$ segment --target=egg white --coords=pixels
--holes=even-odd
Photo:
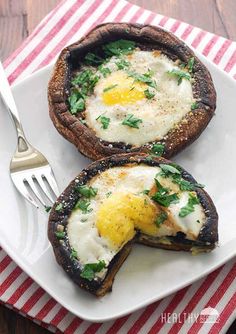
[[[97,195],[91,199],[90,208],[93,210],[85,214],[79,209],[73,210],[68,220],[67,231],[70,246],[76,250],[80,264],[92,263],[104,260],[107,265],[119,251],[119,249],[114,249],[108,240],[99,235],[96,225],[96,217],[100,206],[110,193],[121,192],[134,194],[138,194],[146,189],[151,189],[154,184],[154,179],[160,171],[160,167],[153,167],[142,164],[138,165],[118,167],[111,168],[99,174],[90,181],[89,185],[98,189]],[[188,201],[188,192],[183,192],[179,193],[180,199],[179,203],[171,204],[168,209],[173,218],[175,223],[173,228],[169,229],[164,223],[159,228],[156,236],[159,237],[176,235],[178,231],[183,231],[190,240],[196,239],[206,219],[203,207],[199,204],[194,206],[194,211],[182,219],[178,214],[181,207],[186,205]],[[103,269],[100,273],[96,273],[96,277],[104,277],[107,270]],[[177,187],[170,181],[168,187]],[[160,183],[162,178],[158,176]]]
[[[124,57],[131,65],[129,70],[133,70],[137,73],[142,74],[146,73],[150,70],[153,71],[152,79],[156,80],[157,86],[157,90],[148,86],[147,88],[156,95],[151,99],[144,98],[134,103],[109,105],[105,104],[102,97],[107,78],[101,77],[96,85],[94,89],[94,94],[90,96],[86,99],[86,107],[85,116],[88,126],[93,129],[98,137],[106,141],[113,142],[122,142],[136,146],[140,146],[151,141],[160,140],[191,110],[191,106],[193,101],[192,83],[184,78],[179,86],[178,81],[174,75],[167,74],[174,69],[180,70],[176,63],[166,56],[153,51],[145,51],[135,50],[132,54]],[[132,114],[136,117],[142,119],[142,123],[139,124],[139,129],[137,129],[122,125],[122,122],[128,114]],[[110,69],[111,72],[121,71],[126,73],[125,70],[118,70],[116,65],[117,57],[112,57],[104,66]],[[100,115],[110,118],[110,123],[108,129],[103,129],[98,119]]]

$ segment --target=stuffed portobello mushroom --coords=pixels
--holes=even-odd
[[[172,34],[155,26],[121,23],[107,23],[97,27],[79,41],[67,47],[62,51],[56,64],[48,88],[48,93],[50,116],[56,128],[62,135],[76,146],[81,153],[94,160],[114,154],[130,152],[149,152],[155,143],[163,156],[169,158],[197,139],[212,117],[216,107],[216,94],[210,74],[206,68],[190,49],[180,40]]]
[[[73,180],[58,199],[51,211],[49,219],[48,233],[57,261],[69,275],[76,284],[97,296],[102,296],[112,288],[112,284],[116,273],[128,255],[134,243],[139,243],[169,250],[188,251],[194,254],[201,252],[208,252],[214,249],[218,240],[218,216],[214,205],[210,197],[189,173],[179,166],[161,157],[151,157],[147,154],[123,154],[109,157],[92,163]]]

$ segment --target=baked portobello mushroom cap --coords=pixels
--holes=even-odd
[[[216,247],[218,240],[218,217],[215,206],[209,196],[189,173],[179,166],[161,157],[151,157],[146,154],[130,154],[126,153],[105,158],[92,163],[73,180],[56,201],[50,213],[48,228],[48,237],[52,245],[57,262],[67,273],[77,285],[97,296],[102,296],[111,291],[114,278],[120,267],[130,253],[133,243],[137,242],[149,246],[171,250],[191,251],[193,254],[201,252],[209,252]],[[185,233],[175,228],[171,222],[170,203],[175,207],[176,198],[172,198],[169,203],[158,202],[157,193],[164,190],[164,195],[176,196],[169,193],[164,182],[169,178],[174,181],[173,186],[185,189],[190,189],[188,202],[184,209],[179,204],[177,214],[183,211],[182,217],[191,217],[185,226],[191,225]],[[105,245],[103,255],[99,258],[101,251],[96,249],[99,240],[95,246],[94,240],[101,237],[101,232],[104,243],[104,232],[109,234],[105,238],[112,237],[114,242],[119,241],[120,235],[125,240],[110,257],[108,261],[104,262],[110,247]],[[158,236],[152,235],[153,231],[146,233],[145,227],[150,228],[149,222],[150,216],[150,205],[158,208],[158,218],[154,224],[155,229],[168,228],[173,228],[173,232],[163,238],[163,233]],[[160,177],[155,189],[143,190],[145,177],[149,177],[149,184],[156,184],[152,176],[156,174],[157,170],[165,173]],[[125,227],[136,219],[141,219],[140,224],[126,239],[123,234],[131,233],[122,228],[122,216]],[[133,192],[130,198],[122,197],[124,201],[117,200],[117,191],[124,191],[122,183],[128,187],[133,186]],[[92,217],[92,226],[90,218],[93,213],[87,204],[91,199],[95,201],[93,205],[96,221]],[[97,261],[84,261],[90,251],[91,246],[93,256],[97,257]],[[109,183],[114,193],[107,193],[108,188],[103,189],[104,181]],[[108,226],[108,232],[104,223],[108,216],[109,223],[119,226]],[[101,208],[105,204],[105,216],[101,214]],[[140,198],[144,206],[139,210]],[[181,203],[181,193],[177,193]],[[190,215],[195,210],[197,216]],[[100,184],[101,188],[92,188]],[[190,202],[194,197],[195,201],[191,204]],[[124,215],[119,216],[123,209]],[[131,214],[131,219],[125,220]],[[81,246],[86,248],[74,249]],[[96,229],[95,234],[93,229],[94,225]],[[113,180],[115,189],[112,188]],[[81,226],[79,231],[76,226]],[[136,213],[136,218],[132,217]],[[190,234],[195,233],[195,237]]]
[[[48,96],[50,116],[59,133],[76,146],[81,153],[94,160],[115,154],[131,152],[149,152],[153,145],[157,143],[163,145],[163,157],[170,158],[197,139],[212,117],[216,107],[216,94],[210,73],[200,60],[196,56],[193,51],[174,35],[158,27],[153,26],[127,23],[107,23],[98,26],[77,42],[63,49],[55,65],[48,87]],[[86,56],[98,51],[99,57],[91,60],[99,64],[99,58],[104,56],[101,50],[108,43],[121,40],[132,41],[141,50],[153,52],[157,55],[167,56],[178,67],[177,74],[176,69],[170,71],[172,76],[178,78],[178,86],[182,81],[186,81],[190,78],[194,103],[189,107],[188,112],[163,135],[155,137],[156,131],[152,140],[141,144],[129,143],[129,141],[114,141],[102,139],[92,127],[85,121],[86,115],[86,100],[78,98],[76,109],[84,106],[85,110],[77,113],[75,109],[72,113],[69,101],[73,88],[70,82],[80,70]],[[137,125],[142,126],[141,121],[131,128],[126,126],[127,131],[138,132]],[[148,93],[146,102],[151,103],[152,93],[150,96],[149,87],[153,91],[149,81],[147,88]],[[104,135],[107,136],[107,124],[103,124]],[[141,137],[150,132],[147,128]],[[97,119],[103,115],[103,110]],[[130,117],[129,112],[126,117]]]

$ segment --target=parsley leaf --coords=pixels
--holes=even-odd
[[[157,89],[157,86],[156,81],[151,78],[151,76],[153,73],[153,72],[149,70],[149,71],[143,74],[138,73],[134,72],[129,72],[129,77],[131,77],[135,79],[135,81],[138,81],[146,83],[147,85],[156,89]]]
[[[71,81],[72,85],[77,86],[80,88],[80,93],[84,96],[89,95],[87,94],[92,93],[95,86],[99,79],[99,76],[98,76],[91,71],[90,69],[87,69],[81,72]]]
[[[92,71],[87,69],[88,70],[85,70],[74,78],[72,81],[72,84],[76,86],[80,91],[81,95],[84,97],[91,93],[93,93],[93,90],[95,86],[99,79],[99,76],[95,75]]]
[[[117,86],[119,85],[117,84],[113,84],[115,85],[111,85],[103,89],[103,92],[106,92],[116,87]]]
[[[112,192],[110,191],[106,193],[106,196],[107,198],[111,196]]]
[[[135,48],[135,42],[133,41],[121,39],[107,44],[106,44],[102,47],[105,54],[105,55],[109,57],[114,56],[119,56],[123,54],[128,54],[132,52]]]
[[[149,154],[151,155],[148,155],[145,159],[145,161],[149,162],[153,160],[153,155]]]
[[[178,169],[171,165],[165,164],[161,164],[159,165],[162,171],[165,175],[168,175],[169,173],[174,174],[181,174],[181,173]]]
[[[145,189],[140,193],[147,195],[149,194],[150,190],[146,189]]]
[[[60,212],[63,208],[63,204],[61,203],[60,203],[55,207],[55,211],[56,211]]]
[[[50,211],[52,207],[50,206],[45,206],[45,210],[46,212],[50,212]]]
[[[148,99],[152,99],[155,95],[155,93],[150,92],[149,89],[145,89],[147,90],[144,90],[144,93],[147,98]]]
[[[162,186],[158,180],[156,179],[155,178],[156,185],[158,190],[151,198],[162,206],[167,207],[172,203],[176,203],[180,200],[179,199],[176,193],[170,194],[169,193],[169,189]]]
[[[197,102],[193,102],[191,106],[191,110],[194,110],[198,108],[198,103]]]
[[[130,62],[129,62],[124,59],[120,59],[119,61],[115,63],[118,69],[121,70],[129,67],[130,66]]]
[[[124,120],[123,119],[122,125],[126,125],[133,128],[139,129],[139,123],[142,123],[143,122],[142,119],[137,118],[132,114],[128,114]]]
[[[179,185],[181,191],[191,191],[195,189],[195,184],[192,183],[188,181],[181,178],[175,178],[174,177],[173,182]]]
[[[190,193],[189,196],[188,202],[185,206],[180,209],[179,215],[180,217],[184,217],[193,212],[194,212],[194,205],[196,205],[200,203],[199,199],[194,195]]]
[[[83,196],[87,198],[95,197],[97,195],[98,189],[96,188],[91,187],[84,185],[80,185],[82,186],[77,186],[75,189]]]
[[[56,231],[55,234],[58,239],[63,239],[65,236],[65,232],[60,231]]]
[[[90,202],[87,200],[82,200],[82,199],[78,201],[75,206],[74,209],[81,209],[82,213],[85,214],[91,212],[92,210],[93,209],[89,208]]]
[[[170,194],[172,195],[160,194],[158,191],[153,197],[152,195],[152,199],[161,205],[165,207],[167,207],[171,204],[173,203],[177,203],[179,200],[179,198],[176,193]]]
[[[79,118],[79,121],[84,125],[86,125],[87,124],[85,119]]]
[[[84,63],[88,65],[96,66],[102,63],[103,63],[104,60],[99,56],[91,52],[88,52],[84,58]]]
[[[195,60],[194,57],[192,57],[188,60],[187,67],[189,72],[192,73]]]
[[[70,113],[74,115],[75,114],[84,110],[85,108],[85,98],[88,94],[92,93],[95,86],[99,79],[99,76],[95,75],[91,70],[87,69],[79,73],[71,82],[73,88],[69,97],[68,96],[68,100],[70,107]]]
[[[169,74],[175,76],[178,80],[178,84],[179,86],[182,82],[183,78],[187,80],[190,80],[191,78],[190,74],[184,71],[181,71],[177,69],[171,69],[173,70],[166,72]]]
[[[110,73],[111,75],[111,70],[108,68],[101,65],[98,67],[98,70],[102,73],[103,77],[107,77]]]
[[[156,222],[155,220],[155,224],[158,226],[156,227],[160,227],[160,225],[164,223],[164,222],[167,218],[168,217],[167,213],[163,211],[164,212],[161,212],[159,216],[158,215]]]
[[[171,177],[173,182],[173,183],[178,184],[181,191],[192,191],[196,189],[197,188],[203,188],[204,186],[204,185],[197,183],[192,183],[182,178],[180,170],[179,169],[178,170],[179,166],[175,164],[175,166],[171,165],[168,165],[160,164],[162,171],[160,175],[164,177]]]
[[[78,257],[77,252],[73,247],[72,250],[70,257],[72,259],[77,259],[77,255]]]
[[[85,264],[84,268],[83,269],[80,274],[81,277],[86,279],[90,281],[92,281],[94,279],[96,271],[97,272],[99,272],[106,267],[105,261],[103,260],[102,260],[97,263],[89,263]]]
[[[151,149],[152,154],[156,155],[157,156],[162,156],[162,155],[164,152],[164,145],[162,144],[154,144]]]
[[[103,129],[107,129],[109,125],[110,121],[110,118],[100,115],[96,120],[99,120],[101,122],[102,126]]]
[[[70,105],[70,113],[73,115],[84,110],[85,108],[85,102],[83,98],[82,98],[80,93],[76,91],[73,91],[70,96],[69,95],[68,101]]]

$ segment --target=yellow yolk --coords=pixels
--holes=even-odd
[[[158,209],[146,195],[138,195],[123,193],[115,193],[105,200],[100,207],[98,212],[96,225],[101,236],[109,240],[114,247],[118,249],[124,244],[133,238],[135,234],[135,228],[147,234],[154,235],[157,233],[158,228],[155,224],[155,221],[158,214]]]
[[[105,81],[103,88],[103,92],[102,96],[103,102],[107,105],[115,105],[113,104],[125,105],[130,103],[134,103],[145,98],[144,90],[146,89],[146,84],[134,81],[134,78],[128,76],[126,72],[118,71],[111,74]]]

